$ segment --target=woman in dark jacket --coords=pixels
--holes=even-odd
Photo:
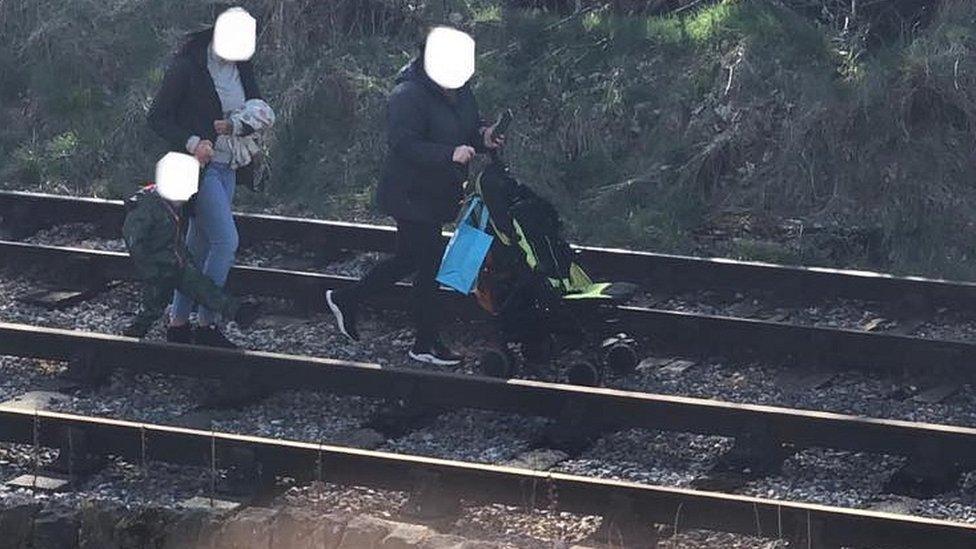
[[[251,61],[234,62],[223,59],[214,50],[214,27],[191,35],[174,58],[166,73],[148,116],[150,127],[166,141],[170,150],[193,154],[203,167],[200,188],[195,201],[194,217],[190,220],[186,243],[194,262],[209,278],[222,287],[234,262],[238,243],[238,235],[231,211],[236,184],[249,184],[254,171],[250,165],[235,171],[230,168],[231,154],[227,139],[233,128],[227,119],[229,113],[241,107],[246,100],[261,98]],[[176,291],[171,309],[167,339],[172,342],[191,343],[229,347],[233,346],[215,326],[215,314],[204,308],[198,308],[198,326],[191,331],[188,320],[195,303],[188,296]],[[234,10],[238,16],[242,15],[240,8],[231,8],[220,17]]]
[[[501,146],[502,140],[494,138],[482,121],[476,100],[468,84],[456,89],[447,89],[434,82],[426,73],[423,47],[420,55],[401,70],[396,79],[396,85],[388,99],[387,126],[389,151],[377,192],[377,203],[382,212],[394,218],[398,227],[396,255],[377,265],[355,286],[347,290],[327,292],[326,297],[342,332],[353,340],[359,339],[356,323],[356,315],[360,302],[410,274],[416,273],[414,281],[413,316],[416,327],[416,341],[409,356],[418,361],[441,365],[456,365],[461,359],[447,348],[438,336],[437,321],[441,314],[435,298],[437,288],[436,277],[444,250],[442,231],[444,223],[454,219],[463,196],[462,183],[467,180],[468,164],[477,153]]]

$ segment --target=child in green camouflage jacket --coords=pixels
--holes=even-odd
[[[177,288],[208,309],[219,312],[223,317],[236,320],[243,328],[253,321],[257,313],[256,306],[250,303],[244,303],[228,294],[200,271],[194,264],[185,245],[187,221],[192,209],[193,199],[182,203],[164,199],[151,183],[126,201],[126,215],[123,227],[123,236],[134,265],[144,284],[142,306],[134,321],[125,329],[124,334],[131,337],[143,337],[162,314]],[[168,332],[168,340],[178,343],[193,343],[185,338],[170,337]]]

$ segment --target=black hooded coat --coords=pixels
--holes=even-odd
[[[213,38],[213,28],[192,34],[186,43],[174,57],[166,72],[161,86],[154,100],[148,115],[148,121],[151,128],[166,141],[169,150],[186,153],[186,145],[190,137],[195,135],[215,143],[217,136],[213,122],[224,118],[220,100],[207,67],[208,48]],[[251,61],[237,63],[246,99],[262,99],[257,83]],[[248,165],[238,170],[237,184],[252,187],[254,166]]]
[[[381,179],[377,189],[377,204],[381,211],[399,220],[432,223],[443,223],[455,219],[463,196],[462,183],[467,179],[468,169],[452,161],[454,149],[462,145],[470,145],[480,152],[486,152],[479,130],[484,125],[474,95],[467,84],[454,92],[446,93],[429,78],[424,70],[422,58],[418,58],[403,68],[396,78],[396,85],[388,99],[387,112],[388,151]]]

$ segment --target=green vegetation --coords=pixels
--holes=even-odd
[[[256,59],[265,93],[279,112],[279,126],[270,150],[264,194],[240,193],[240,206],[335,218],[377,220],[370,201],[384,152],[383,107],[396,70],[409,60],[426,24],[443,22],[445,4],[479,40],[478,97],[487,116],[509,106],[517,112],[508,158],[524,180],[557,202],[576,240],[680,253],[713,253],[760,259],[883,269],[955,277],[976,276],[970,245],[976,208],[973,122],[976,109],[976,2],[948,0],[899,26],[884,12],[849,12],[851,3],[832,0],[730,0],[696,3],[671,1],[669,14],[648,8],[663,2],[614,1],[418,0],[242,0],[262,20],[261,48]],[[4,186],[120,197],[148,178],[163,145],[145,127],[145,113],[168,56],[182,34],[210,18],[208,4],[187,0],[8,0],[0,3],[0,130],[0,180]],[[725,233],[727,238],[702,239],[708,231]],[[908,7],[912,0],[881,3]]]

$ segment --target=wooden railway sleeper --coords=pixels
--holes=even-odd
[[[540,445],[563,451],[570,455],[577,455],[587,447],[607,429],[606,424],[602,419],[601,411],[594,406],[583,404],[575,404],[567,402],[562,407],[558,415],[545,431]]]
[[[957,488],[963,473],[973,468],[972,458],[942,447],[935,442],[929,441],[918,444],[904,465],[891,476],[884,487],[892,493],[922,499],[926,499]],[[969,459],[968,465],[964,457]]]
[[[599,546],[634,549],[654,549],[658,547],[660,539],[668,530],[667,526],[660,527],[642,518],[632,498],[625,495],[614,495],[607,511],[603,516],[600,526],[588,539]]]
[[[316,262],[323,267],[338,261],[348,260],[355,257],[356,252],[344,248],[341,243],[336,240],[332,239],[324,241],[313,233],[300,233],[302,234],[292,241],[297,241],[301,250],[312,253]]]
[[[425,403],[426,399],[417,386],[411,382],[405,382],[397,386],[396,396],[387,399],[385,404],[363,427],[380,433],[388,438],[398,438],[429,424],[438,416],[445,411],[445,408]]]
[[[294,298],[290,300],[290,307],[299,318],[310,319],[321,312],[329,310],[325,298],[325,291],[319,283],[315,281],[306,281],[295,288]]]
[[[762,420],[756,421],[743,425],[731,449],[721,456],[708,475],[695,483],[696,487],[708,489],[731,489],[749,480],[775,474],[781,470],[784,461],[792,452],[791,448],[783,444],[772,425]]]
[[[233,408],[255,403],[267,397],[274,390],[269,385],[266,378],[251,371],[244,371],[223,375],[214,382],[214,390],[207,392],[201,404],[206,408]]]
[[[844,355],[836,349],[831,339],[831,335],[827,332],[819,332],[815,331],[809,333],[807,337],[809,342],[799,354],[794,354],[791,358],[794,365],[804,368],[819,368],[828,367],[844,360]]]
[[[461,499],[458,492],[444,482],[439,473],[417,469],[410,472],[410,477],[412,488],[407,501],[401,510],[403,516],[412,519],[433,523],[452,523],[461,513]]]
[[[830,532],[826,529],[822,520],[807,514],[807,515],[796,517],[792,527],[792,536],[786,536],[785,533],[781,533],[780,538],[785,537],[790,540],[789,546],[807,549],[838,549],[843,546],[831,540],[830,536]]]
[[[93,348],[83,348],[73,354],[69,361],[67,371],[60,377],[63,381],[89,388],[101,386],[107,383],[115,368]]]
[[[107,286],[112,278],[102,267],[97,259],[88,257],[69,257],[55,261],[45,260],[39,263],[45,267],[39,278],[54,283],[59,287],[87,290],[94,295]]]
[[[61,430],[57,434],[58,443],[57,447],[59,451],[56,459],[41,469],[42,473],[51,473],[66,477],[70,482],[74,482],[80,478],[93,474],[103,468],[107,462],[107,458],[97,452],[98,445],[83,428],[72,427]]]
[[[217,458],[220,468],[224,469],[224,474],[218,477],[214,491],[223,499],[239,500],[243,499],[250,500],[268,491],[274,484],[275,479],[273,471],[268,470],[262,461],[252,449],[232,446],[220,450]]]

